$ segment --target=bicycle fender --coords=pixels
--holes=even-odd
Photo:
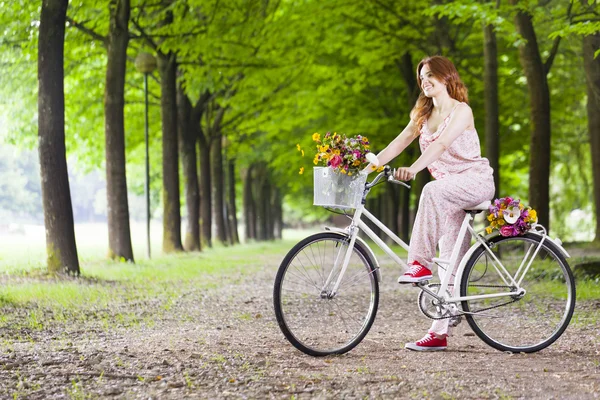
[[[376,275],[379,282],[381,282],[381,275],[379,263],[373,251],[372,250],[363,239],[357,236],[356,241],[358,241],[367,252],[375,266]],[[327,231],[341,234],[345,236],[349,236],[348,232],[344,229],[335,227],[329,227],[325,226],[325,231]]]

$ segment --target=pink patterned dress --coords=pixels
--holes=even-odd
[[[438,243],[440,248],[440,258],[449,260],[465,215],[464,209],[492,198],[495,190],[492,168],[486,158],[481,157],[480,144],[477,132],[473,126],[459,135],[439,158],[427,167],[435,180],[424,186],[414,224],[409,247],[408,262],[417,261],[432,270],[432,260],[435,256]],[[455,110],[464,103],[459,103],[439,126],[436,132],[430,132],[426,120],[420,130],[419,142],[422,153],[442,134]],[[448,333],[448,319],[435,321],[430,331],[441,335]],[[460,260],[470,246],[470,238],[466,238],[461,245]],[[442,280],[444,272],[440,267],[437,272]]]

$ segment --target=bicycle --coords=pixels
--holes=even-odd
[[[504,237],[496,233],[484,236],[470,225],[475,215],[488,209],[489,201],[465,210],[465,216],[450,260],[432,259],[438,268],[456,272],[451,283],[451,273],[447,273],[440,283],[421,282],[413,285],[420,289],[417,301],[421,312],[430,319],[465,318],[476,335],[490,346],[501,351],[530,353],[546,348],[559,338],[568,326],[574,310],[576,293],[573,275],[566,259],[570,257],[558,239],[551,239],[543,226],[536,224],[524,236]],[[363,221],[364,216],[401,247],[408,251],[408,245],[365,208],[366,197],[375,185],[386,182],[411,187],[403,182],[395,180],[390,166],[386,166],[369,184],[365,175],[350,177],[332,174],[327,168],[315,169],[315,205],[355,210],[350,224],[346,229],[330,228],[301,240],[285,256],[276,274],[273,297],[275,313],[280,329],[293,346],[312,357],[346,353],[359,344],[368,333],[376,317],[379,301],[380,266],[370,246],[357,234],[362,231],[399,265],[409,268]],[[461,260],[457,260],[460,244],[468,232],[476,240]]]

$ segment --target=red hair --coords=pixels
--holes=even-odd
[[[418,136],[422,126],[432,113],[433,107],[433,99],[425,96],[422,90],[422,81],[420,75],[421,70],[423,66],[428,65],[432,74],[436,79],[445,84],[449,95],[458,101],[468,103],[468,99],[467,88],[461,80],[457,70],[453,63],[448,58],[441,56],[433,56],[422,59],[417,67],[416,73],[418,85],[421,91],[416,103],[410,114],[411,120],[416,121],[417,130],[414,136]]]

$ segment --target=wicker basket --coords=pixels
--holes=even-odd
[[[349,176],[345,174],[341,174],[328,167],[314,167],[314,205],[327,207],[351,209],[357,207],[361,201],[367,176],[362,174],[356,174]]]

